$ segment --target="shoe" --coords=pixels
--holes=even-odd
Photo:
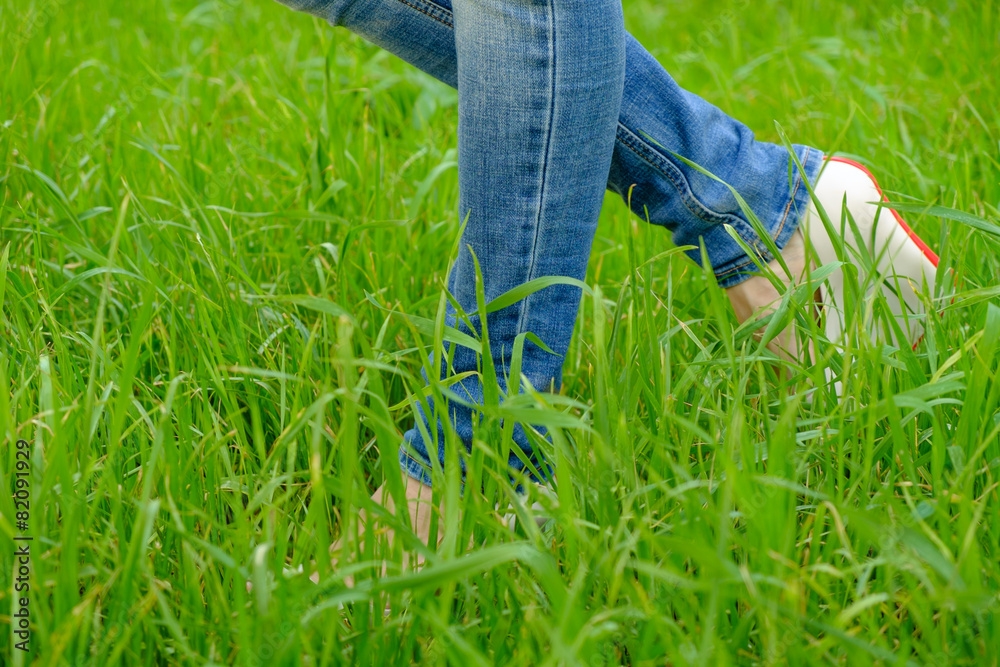
[[[790,271],[787,275],[776,259],[768,266],[787,286],[794,286],[804,279],[809,246],[815,254],[819,266],[840,260],[831,231],[844,247],[844,265],[825,278],[818,291],[818,302],[825,316],[825,335],[835,344],[844,338],[846,320],[845,271],[853,271],[866,295],[880,288],[890,308],[895,327],[879,317],[865,324],[870,336],[901,346],[905,344],[915,347],[923,335],[924,306],[920,296],[924,289],[934,289],[939,258],[902,219],[897,212],[881,204],[887,200],[870,172],[862,164],[843,158],[828,158],[814,187],[814,197],[800,226],[782,251],[782,258]],[[766,276],[755,276],[727,290],[739,322],[768,314],[776,308],[782,296]],[[768,348],[785,360],[800,360],[801,341],[792,326],[768,342]],[[827,230],[817,206],[827,213],[832,230]],[[872,280],[864,267],[873,265]]]
[[[544,503],[536,500],[528,504],[529,496],[527,492],[515,496],[509,512],[504,515],[504,521],[507,527],[511,532],[515,532],[519,516],[532,521],[538,529],[542,529],[553,518],[552,513],[560,505],[554,488],[536,483],[531,485],[537,495],[545,499]]]
[[[870,336],[899,346],[908,345],[915,347],[923,337],[925,308],[920,295],[925,289],[934,290],[939,257],[904,221],[896,211],[879,204],[888,201],[871,173],[861,164],[845,158],[828,158],[814,189],[815,195],[803,224],[803,232],[822,266],[838,260],[834,242],[817,209],[817,200],[827,213],[835,232],[842,240],[846,255],[843,259],[856,268],[871,263],[874,267],[875,281],[868,280],[863,269],[857,277],[866,293],[881,289],[897,326],[885,321],[867,323]],[[831,342],[842,340],[845,322],[844,273],[846,266],[831,275],[820,288],[822,308],[826,313],[825,333]]]

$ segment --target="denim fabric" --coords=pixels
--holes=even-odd
[[[700,165],[737,189],[782,249],[807,211],[809,196],[802,179],[815,180],[822,164],[822,152],[805,146],[793,146],[805,173],[789,172],[789,155],[782,146],[756,141],[751,130],[700,98],[680,88],[658,62],[622,27],[620,0],[278,0],[347,28],[459,90],[459,172],[461,216],[468,219],[459,256],[449,275],[449,288],[466,312],[475,312],[474,271],[467,245],[471,245],[481,265],[487,301],[528,280],[545,275],[584,277],[604,187],[622,195],[638,215],[669,230],[676,245],[697,245],[704,240],[710,263],[721,287],[730,287],[748,278],[756,266],[723,227],[728,224],[767,261],[773,259],[748,222],[728,188],[676,159],[672,152]],[[560,355],[566,352],[576,317],[580,290],[555,285],[488,317],[489,340],[503,391],[514,336],[531,330]],[[432,414],[417,410],[435,443],[426,443],[418,428],[407,431],[399,460],[407,473],[429,484],[430,462],[443,454],[443,430],[434,403],[427,403]],[[521,370],[536,388],[560,388],[562,359],[527,342]],[[474,412],[453,404],[450,419],[466,445],[471,443]],[[453,388],[474,404],[482,402],[482,386],[476,376]],[[455,352],[455,373],[478,369],[476,354],[460,346]],[[514,440],[536,465],[542,465],[519,426]],[[459,327],[450,305],[446,323]],[[512,454],[511,467],[520,470],[522,462]],[[697,249],[688,256],[701,263]]]

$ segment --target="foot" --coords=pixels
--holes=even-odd
[[[843,245],[845,266],[831,274],[819,289],[819,300],[826,315],[825,333],[831,342],[843,339],[846,318],[844,291],[845,270],[853,270],[865,287],[867,271],[863,268],[868,261],[874,266],[875,284],[868,287],[869,292],[877,287],[883,291],[901,335],[881,322],[868,328],[872,335],[899,345],[915,345],[923,335],[921,316],[925,310],[918,293],[935,285],[938,257],[906,224],[896,211],[874,203],[886,201],[880,188],[868,170],[858,163],[842,158],[829,158],[814,188],[816,195],[802,224],[781,253],[792,275],[785,274],[776,260],[769,266],[788,285],[801,281],[806,267],[805,245],[811,245],[820,266],[838,260],[835,241],[824,224],[817,208],[817,202],[826,212],[837,238]],[[755,276],[727,291],[740,322],[772,312],[782,296],[766,277]],[[798,358],[800,347],[794,333],[786,330],[767,345],[782,358]]]
[[[742,323],[753,317],[761,318],[774,311],[783,297],[766,276],[755,276],[727,290],[727,294],[732,304],[738,321]],[[778,261],[774,260],[768,264],[769,269],[779,277],[786,288],[796,285],[804,280],[807,258],[805,243],[801,230],[796,230],[782,251],[782,258],[788,268],[788,274]],[[789,361],[801,360],[800,351],[803,342],[810,345],[810,341],[804,341],[795,327],[788,327],[768,342],[767,347],[780,358]],[[764,329],[758,329],[754,335],[758,339],[764,335]]]
[[[405,474],[404,476],[407,510],[414,536],[426,545],[430,543],[430,531],[433,508],[431,487]],[[379,530],[386,536],[388,543],[392,544],[396,536],[391,528],[380,526],[375,522],[370,522],[366,512],[359,510],[358,539],[362,536],[367,529]],[[372,501],[384,507],[391,515],[396,513],[395,503],[384,484],[372,494]],[[403,552],[403,567],[407,568],[412,560],[419,568],[424,562],[424,555],[404,547]],[[343,538],[331,546],[331,552],[339,552]],[[319,583],[319,572],[315,571],[309,578],[315,583]],[[348,587],[353,587],[353,578],[347,576],[344,581]],[[335,557],[331,562],[333,569],[337,569],[337,560]],[[442,535],[439,531],[437,542],[440,543]]]

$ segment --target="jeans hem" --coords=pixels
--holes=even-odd
[[[798,156],[802,167],[801,171],[796,168],[796,176],[791,185],[789,197],[780,219],[771,221],[761,220],[778,249],[783,250],[807,213],[811,197],[805,182],[814,183],[822,167],[824,154],[820,150],[804,146]],[[753,258],[746,255],[721,267],[713,267],[718,284],[722,288],[730,288],[747,280],[759,271],[757,264]],[[748,244],[760,253],[760,260],[764,265],[776,259],[761,242]]]
[[[428,486],[432,486],[430,465],[421,462],[414,458],[406,449],[407,445],[405,444],[399,448],[398,458],[401,470],[410,477]]]
[[[399,447],[398,458],[400,468],[406,475],[432,488],[432,465],[416,458],[408,450],[408,442]],[[551,485],[555,475],[551,463],[540,458],[535,461],[536,468],[543,476],[538,477],[529,471],[512,465],[510,469],[524,474],[528,482],[543,486]],[[523,487],[519,484],[514,488],[519,493],[523,491]],[[464,485],[465,470],[463,465],[462,476]]]

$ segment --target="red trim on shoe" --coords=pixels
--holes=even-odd
[[[937,268],[939,264],[939,257],[905,222],[896,210],[889,208],[893,216],[909,237],[919,248],[927,259]],[[873,174],[863,165],[851,159],[842,157],[824,157],[824,160],[844,163],[854,167],[862,171],[873,183],[883,202],[889,203],[888,198],[884,194]],[[921,334],[920,338],[913,344],[914,351],[924,339],[925,335]],[[954,297],[951,302],[954,303]]]
[[[893,209],[889,208],[889,210],[909,237],[920,249],[926,258],[937,268],[939,264],[939,256],[907,225],[898,212]],[[872,173],[863,165],[851,159],[840,157],[824,157],[825,160],[844,163],[859,169],[871,179],[883,202],[889,203],[888,198],[884,195],[882,190]]]

